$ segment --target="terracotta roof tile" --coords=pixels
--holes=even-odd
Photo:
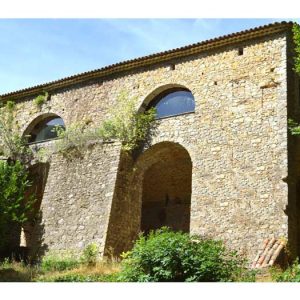
[[[281,253],[283,254],[286,243],[283,241],[279,239],[272,238],[270,239],[266,239],[263,244],[262,248],[260,249],[251,266],[251,268],[263,268],[267,267],[272,266],[276,263]]]

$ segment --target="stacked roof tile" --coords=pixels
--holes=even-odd
[[[270,239],[266,239],[263,244],[263,246],[259,251],[259,252],[255,258],[251,267],[254,268],[263,268],[273,266],[278,260],[280,256],[280,254],[284,252],[285,244],[287,244],[283,241],[278,239],[272,238]]]

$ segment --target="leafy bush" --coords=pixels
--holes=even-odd
[[[8,245],[7,236],[10,231],[12,224],[21,224],[27,221],[29,212],[31,212],[35,200],[33,195],[28,195],[25,200],[25,194],[28,188],[31,184],[28,178],[28,172],[25,168],[19,161],[13,162],[0,161],[0,231],[0,250],[6,248]]]
[[[82,262],[86,263],[89,265],[95,265],[97,261],[99,252],[99,248],[96,243],[92,243],[88,245],[84,250],[81,258]]]
[[[43,272],[55,271],[59,271],[70,270],[79,267],[81,263],[77,258],[70,256],[65,256],[49,255],[44,257],[41,263],[41,268]]]
[[[67,158],[71,158],[75,156],[81,156],[81,151],[86,148],[88,142],[96,137],[91,134],[91,132],[86,130],[86,125],[82,123],[74,123],[69,126],[66,130],[58,125],[55,130],[59,139],[55,143],[54,147],[54,151],[62,154]]]
[[[172,281],[179,282],[183,281],[190,282],[197,282],[202,281],[206,282],[223,281],[232,281],[241,278],[242,271],[244,270],[244,260],[240,259],[236,253],[226,250],[221,241],[216,241],[208,239],[203,239],[196,236],[192,237],[185,233],[179,232],[174,232],[164,227],[156,231],[152,231],[147,237],[141,235],[135,244],[133,249],[125,254],[122,263],[122,269],[118,279],[121,281],[138,282],[161,282]]]
[[[108,140],[115,139],[120,141],[123,145],[123,150],[127,151],[131,151],[138,147],[140,143],[144,142],[154,129],[154,123],[156,112],[155,108],[152,108],[145,112],[137,112],[136,107],[136,98],[129,98],[127,94],[124,92],[119,95],[117,104],[111,112],[112,117],[104,122],[102,126],[99,129],[99,134],[104,140]]]
[[[280,269],[272,269],[271,273],[272,275],[273,280],[274,280],[277,282],[300,282],[300,266],[299,261],[297,258],[292,265],[288,267],[285,271],[283,271]]]

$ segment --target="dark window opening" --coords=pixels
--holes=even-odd
[[[192,190],[192,163],[188,153],[181,147],[175,147],[171,144],[162,143],[158,148],[150,148],[148,153],[152,153],[151,157],[156,162],[147,168],[143,174],[142,191],[141,230],[146,234],[163,226],[169,227],[176,231],[178,230],[189,233],[190,227],[191,192]]]
[[[195,111],[195,102],[194,97],[190,91],[186,89],[179,88],[173,89],[162,93],[155,98],[150,104],[149,108],[154,107],[156,108],[156,118],[160,118],[179,115],[181,114],[193,112]]]
[[[37,124],[29,134],[28,143],[36,143],[46,141],[57,138],[58,136],[57,137],[56,127],[60,127],[64,129],[65,129],[65,125],[63,120],[59,117],[55,117],[51,116],[43,120]]]
[[[243,49],[244,50],[242,47],[238,49],[238,54],[239,56],[243,55],[243,51],[244,53]]]
[[[169,70],[175,70],[175,64],[170,64],[169,66]]]

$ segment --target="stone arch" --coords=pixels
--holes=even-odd
[[[188,87],[184,85],[180,84],[173,83],[169,83],[167,84],[161,85],[157,87],[144,98],[142,100],[140,105],[138,109],[138,112],[144,112],[147,108],[152,100],[156,98],[159,95],[169,90],[175,89],[176,88],[180,88],[185,89],[190,91],[194,94],[192,90]]]
[[[29,134],[36,125],[44,120],[49,117],[60,117],[60,116],[54,113],[43,113],[38,115],[24,128],[22,136],[24,137]]]
[[[44,113],[37,116],[33,119],[25,129],[23,132],[22,137],[24,137],[28,136],[33,132],[36,127],[37,126],[47,120],[56,119],[54,118],[59,118],[63,120],[62,117],[54,113],[48,112],[50,113]]]
[[[135,167],[134,183],[135,187],[133,198],[139,202],[140,230],[146,232],[150,230],[159,228],[163,226],[167,226],[175,230],[180,230],[188,233],[190,229],[190,215],[192,187],[192,161],[188,152],[183,146],[178,143],[164,141],[156,144],[145,151],[137,160]]]

